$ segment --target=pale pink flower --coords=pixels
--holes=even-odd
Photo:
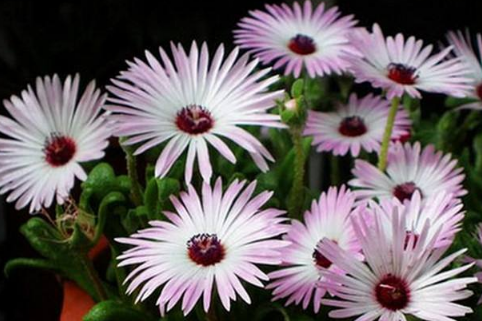
[[[180,198],[170,197],[176,212],[165,212],[167,221],[150,221],[151,227],[140,231],[130,237],[117,239],[122,243],[135,246],[118,257],[120,266],[136,265],[125,281],[129,283],[127,293],[131,294],[137,290],[136,302],[144,300],[160,289],[156,303],[163,314],[182,300],[181,307],[186,316],[202,297],[204,310],[208,311],[213,293],[216,292],[226,310],[230,309],[230,302],[238,296],[249,304],[251,300],[241,281],[263,288],[261,280],[267,281],[269,277],[256,266],[260,264],[276,265],[281,263],[280,250],[290,243],[276,238],[287,231],[287,226],[282,223],[287,219],[282,217],[283,211],[271,208],[262,210],[261,207],[269,200],[273,193],[265,191],[253,197],[256,181],[247,186],[245,181],[240,182],[236,180],[223,192],[222,182],[219,178],[212,189],[207,183],[203,183],[202,196],[198,195],[192,186],[188,185],[188,191],[180,193]]]
[[[69,194],[74,185],[75,179],[85,180],[87,176],[80,164],[86,162],[102,158],[111,133],[106,120],[101,114],[106,96],[96,89],[94,81],[90,82],[81,97],[78,97],[80,76],[76,75],[73,79],[69,75],[62,86],[59,76],[37,78],[35,90],[30,86],[21,93],[20,97],[14,96],[3,102],[11,118],[0,115],[0,130],[7,138],[0,138],[0,194],[10,192],[7,198],[8,202],[16,201],[16,208],[20,209],[30,204],[29,211],[33,212],[52,205],[55,197],[58,204],[62,204]]]
[[[273,281],[266,287],[273,290],[273,300],[287,298],[286,305],[293,303],[301,304],[305,310],[312,300],[315,313],[320,311],[321,299],[326,293],[326,288],[316,286],[320,277],[319,268],[328,268],[338,273],[343,273],[321,254],[317,250],[318,243],[324,238],[328,238],[353,255],[358,257],[360,248],[352,228],[350,218],[354,210],[355,195],[343,186],[339,190],[335,187],[331,187],[327,193],[322,193],[318,201],[313,201],[310,211],[306,211],[304,215],[304,224],[296,220],[292,220],[292,224],[284,239],[291,242],[289,246],[281,250],[281,256],[283,268],[268,275]]]
[[[331,152],[335,155],[346,155],[349,151],[353,157],[357,157],[362,149],[368,152],[378,152],[380,148],[388,116],[390,106],[390,102],[378,96],[368,95],[362,98],[358,98],[356,94],[352,94],[347,104],[338,103],[333,112],[325,112],[309,111],[307,122],[304,135],[313,136],[313,140],[312,144],[317,147],[317,152],[326,151]],[[392,139],[396,140],[409,135],[411,123],[407,112],[401,106],[397,113],[392,134]]]
[[[428,92],[440,93],[460,97],[465,97],[470,89],[469,80],[466,76],[467,66],[457,58],[451,59],[447,58],[451,51],[451,47],[445,49],[438,53],[431,55],[434,46],[430,45],[423,47],[423,41],[410,36],[407,40],[402,34],[398,34],[394,37],[385,38],[378,24],[374,24],[372,32],[360,28],[349,34],[350,42],[360,54],[350,54],[346,58],[350,63],[350,71],[354,74],[356,82],[370,82],[373,87],[386,90],[387,98],[400,97],[405,93],[416,98],[421,98],[420,90]]]
[[[260,59],[265,64],[274,64],[274,69],[284,67],[284,73],[299,77],[304,68],[310,77],[329,75],[333,73],[340,74],[346,71],[347,63],[343,58],[343,53],[353,51],[346,37],[356,23],[352,15],[341,17],[337,7],[326,9],[324,1],[313,10],[311,1],[307,0],[302,7],[297,1],[291,7],[286,4],[265,6],[265,11],[257,10],[251,11],[249,17],[244,17],[238,25],[239,29],[234,31],[235,35],[235,43],[248,50]]]
[[[476,50],[472,44],[472,39],[468,31],[464,34],[460,31],[456,32],[450,31],[447,35],[448,42],[454,49],[455,56],[462,60],[468,67],[466,76],[471,80],[471,89],[468,94],[468,98],[471,98],[475,101],[459,106],[462,108],[475,109],[482,110],[482,35],[477,32],[476,39]]]
[[[114,85],[107,88],[118,98],[108,98],[115,105],[107,108],[115,114],[111,118],[117,123],[117,136],[127,136],[126,144],[141,144],[135,151],[136,155],[165,142],[167,143],[158,158],[155,168],[155,176],[160,177],[166,176],[173,165],[187,149],[185,180],[191,182],[194,164],[196,158],[201,175],[207,183],[213,175],[208,146],[211,145],[222,156],[232,163],[236,163],[236,157],[222,138],[226,138],[248,151],[259,168],[263,171],[269,170],[266,160],[274,160],[266,148],[251,134],[239,126],[250,125],[283,128],[279,115],[267,113],[268,109],[275,106],[275,99],[282,97],[282,91],[269,92],[267,88],[278,80],[278,76],[264,78],[271,69],[256,70],[257,60],[249,61],[247,54],[237,59],[239,50],[236,48],[224,59],[224,46],[220,44],[210,62],[207,44],[203,43],[200,50],[194,41],[188,54],[181,45],[171,45],[173,60],[160,48],[161,63],[150,53],[146,51],[147,63],[137,59],[129,64],[130,68],[113,81]]]
[[[467,285],[478,280],[474,277],[454,277],[470,268],[473,264],[467,265],[444,271],[465,249],[442,257],[447,248],[434,248],[437,233],[430,235],[430,224],[427,220],[418,238],[410,237],[407,243],[406,216],[395,211],[391,214],[391,224],[383,224],[382,217],[376,216],[374,226],[368,225],[362,215],[352,222],[361,246],[366,262],[361,262],[330,240],[323,240],[319,248],[321,253],[347,274],[339,274],[327,269],[320,272],[331,282],[321,281],[319,285],[331,288],[337,295],[332,299],[323,299],[321,303],[338,308],[329,312],[330,318],[349,318],[356,317],[360,320],[406,321],[408,314],[422,320],[433,321],[454,321],[453,317],[461,317],[473,311],[469,308],[454,302],[470,297],[473,293],[467,289]]]
[[[457,166],[457,160],[452,158],[450,154],[444,155],[441,151],[436,151],[433,145],[429,145],[422,149],[419,141],[413,144],[407,143],[403,144],[398,142],[392,145],[389,151],[387,169],[383,172],[364,160],[356,160],[354,169],[352,171],[355,178],[350,181],[350,185],[357,188],[356,193],[360,199],[372,198],[385,199],[390,199],[395,196],[401,201],[410,200],[415,191],[420,192],[424,202],[442,192],[452,195],[457,198],[466,195],[467,191],[461,186],[464,179],[463,169]]]

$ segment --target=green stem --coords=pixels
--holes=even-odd
[[[336,186],[340,184],[340,168],[339,163],[341,159],[335,155],[331,155],[330,158],[330,182],[331,186]]]
[[[399,105],[400,101],[400,97],[393,97],[392,101],[388,116],[383,138],[379,159],[378,164],[378,168],[382,171],[386,170],[387,163],[388,151],[391,138],[396,115]]]
[[[93,265],[91,260],[88,257],[86,253],[79,253],[80,262],[81,262],[86,272],[89,279],[92,284],[97,295],[97,299],[100,301],[104,301],[108,299],[107,292]]]
[[[290,195],[289,209],[288,209],[291,216],[297,218],[301,217],[303,204],[304,200],[304,189],[305,163],[306,156],[305,156],[302,143],[302,132],[301,128],[292,128],[291,133],[295,153],[294,166],[294,172],[293,183]]]
[[[133,202],[137,207],[143,204],[143,195],[137,171],[137,163],[136,158],[133,153],[130,147],[123,145],[123,138],[120,141],[122,148],[126,155],[127,167],[127,171],[132,185],[131,188],[131,198]]]

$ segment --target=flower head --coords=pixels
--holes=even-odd
[[[482,36],[479,32],[476,36],[477,44],[477,50],[473,47],[471,37],[468,31],[464,34],[460,31],[456,32],[450,31],[447,35],[448,42],[454,49],[455,56],[457,57],[468,66],[467,74],[466,75],[471,81],[471,89],[468,94],[468,98],[473,98],[475,101],[464,105],[460,108],[482,109]]]
[[[268,280],[268,276],[258,268],[256,264],[280,264],[279,250],[289,243],[275,238],[288,230],[281,215],[285,212],[275,209],[259,209],[272,197],[272,192],[263,192],[252,198],[256,185],[256,181],[246,186],[246,182],[234,181],[223,194],[221,179],[217,179],[213,189],[207,183],[203,184],[202,197],[198,196],[192,185],[188,185],[188,191],[180,193],[180,198],[171,197],[176,213],[164,212],[169,221],[150,221],[151,227],[140,231],[128,238],[119,238],[119,242],[135,246],[119,256],[119,266],[138,265],[127,277],[126,282],[130,282],[127,291],[130,295],[138,288],[137,301],[143,301],[157,290],[161,290],[157,302],[162,313],[168,311],[182,299],[182,309],[186,315],[203,295],[203,308],[208,312],[214,285],[224,307],[229,310],[231,300],[235,300],[238,294],[245,302],[250,303],[250,297],[239,280],[261,287],[263,286],[260,280]]]
[[[250,12],[250,17],[243,18],[239,24],[239,29],[235,31],[235,43],[255,54],[265,65],[274,61],[274,68],[279,68],[285,66],[285,75],[292,74],[297,78],[304,67],[311,78],[334,73],[341,74],[347,69],[347,63],[342,57],[344,52],[351,52],[351,47],[346,36],[356,23],[352,15],[343,17],[336,6],[327,10],[323,2],[313,10],[311,1],[307,0],[302,7],[298,2],[294,3],[292,8],[286,4],[278,5],[265,5],[266,11],[255,10]]]
[[[19,97],[13,95],[9,100],[5,100],[4,104],[11,117],[0,116],[0,132],[8,137],[0,139],[0,193],[10,192],[7,201],[16,201],[16,208],[20,209],[30,203],[29,212],[39,211],[42,207],[49,207],[55,197],[58,203],[62,204],[72,188],[76,177],[81,180],[86,179],[86,174],[80,163],[102,158],[111,133],[104,117],[100,115],[106,96],[96,89],[94,81],[90,82],[82,96],[78,99],[80,76],[68,77],[62,85],[58,75],[51,77],[37,78],[35,91],[30,85]]]
[[[353,223],[356,234],[361,244],[366,263],[361,262],[330,240],[325,240],[320,244],[319,251],[347,274],[339,274],[327,269],[320,272],[331,282],[321,281],[319,285],[330,287],[337,294],[335,299],[322,299],[322,303],[339,308],[328,313],[331,318],[346,318],[361,316],[358,320],[406,320],[406,315],[412,315],[423,320],[433,321],[450,320],[454,317],[463,316],[473,311],[469,308],[453,302],[472,296],[472,292],[466,289],[467,284],[477,281],[474,277],[452,278],[470,268],[472,264],[441,272],[446,267],[466,250],[457,251],[441,259],[447,248],[434,248],[438,232],[429,235],[430,224],[427,220],[418,238],[410,237],[407,244],[406,216],[395,210],[390,217],[390,224],[383,224],[381,216],[376,216],[374,226],[370,228],[361,215]]]
[[[372,33],[365,29],[358,29],[350,34],[350,41],[359,54],[350,54],[346,58],[350,63],[350,70],[354,75],[357,82],[370,82],[374,87],[383,89],[387,91],[387,97],[391,99],[396,96],[400,97],[405,93],[416,98],[421,98],[420,90],[437,93],[443,93],[448,95],[465,97],[470,88],[468,84],[470,80],[465,76],[467,71],[465,64],[458,59],[446,59],[452,49],[450,46],[439,53],[431,55],[434,46],[430,45],[423,47],[423,41],[410,36],[407,40],[402,34],[398,34],[394,37],[385,38],[379,26],[375,23]]]
[[[453,197],[445,192],[440,192],[432,197],[426,202],[422,202],[421,194],[416,190],[410,202],[405,202],[405,204],[395,197],[391,199],[384,199],[379,204],[370,200],[366,206],[360,206],[360,212],[364,214],[366,218],[370,217],[369,220],[374,221],[374,216],[379,216],[384,224],[390,225],[392,213],[396,210],[405,216],[407,235],[406,241],[408,242],[410,237],[414,238],[415,243],[422,232],[427,221],[431,223],[428,232],[430,238],[435,237],[434,247],[445,247],[452,243],[456,233],[461,229],[461,223],[465,214],[461,200]],[[388,232],[390,230],[387,225]],[[438,233],[436,237],[434,233]]]
[[[150,53],[146,52],[147,63],[137,59],[133,63],[129,63],[130,68],[113,81],[114,85],[107,88],[119,98],[110,98],[111,103],[118,104],[107,108],[115,114],[111,117],[116,121],[117,135],[129,137],[124,144],[132,144],[143,143],[135,150],[136,155],[164,142],[168,142],[156,162],[155,175],[163,178],[187,148],[185,178],[187,182],[191,181],[194,162],[196,157],[203,180],[208,182],[213,174],[207,145],[212,145],[219,154],[235,164],[236,159],[232,151],[220,137],[227,138],[248,151],[259,168],[265,172],[268,168],[266,159],[273,161],[272,156],[260,142],[240,125],[252,125],[274,127],[285,127],[280,122],[279,116],[267,113],[267,110],[275,105],[275,99],[279,98],[282,91],[266,92],[267,88],[278,80],[277,76],[261,80],[270,70],[266,69],[253,72],[257,64],[257,60],[249,62],[247,54],[238,59],[238,48],[234,49],[224,60],[224,47],[220,45],[210,63],[207,45],[203,44],[200,51],[194,42],[188,55],[181,46],[171,45],[173,62],[161,47],[160,49],[162,64]]]
[[[415,191],[419,192],[424,202],[442,192],[458,197],[462,196],[467,193],[461,184],[464,178],[461,168],[457,168],[457,160],[451,158],[450,154],[445,155],[435,150],[433,145],[429,145],[422,150],[420,143],[416,142],[415,144],[405,143],[395,143],[389,152],[387,169],[385,173],[364,160],[356,160],[353,171],[354,179],[349,182],[351,186],[359,188],[356,192],[358,197],[363,199],[376,197],[380,199],[390,199],[394,196],[401,201],[410,200]]]
[[[389,111],[390,103],[378,96],[368,95],[360,99],[352,93],[347,104],[339,104],[334,112],[325,112],[309,111],[306,127],[304,134],[314,136],[312,145],[317,145],[317,151],[330,151],[335,155],[344,155],[350,152],[352,156],[357,157],[362,149],[368,152],[379,151]],[[401,107],[397,113],[392,134],[392,139],[398,139],[409,134],[410,121],[407,112]]]
[[[339,190],[335,187],[331,187],[327,193],[323,193],[318,201],[313,201],[311,210],[304,213],[304,224],[294,219],[285,239],[292,243],[281,251],[281,255],[283,268],[268,275],[273,281],[266,287],[273,289],[274,299],[288,298],[286,305],[293,303],[301,304],[305,310],[312,299],[315,312],[319,311],[321,304],[321,298],[326,294],[326,289],[316,286],[320,277],[319,268],[326,268],[331,269],[338,273],[342,272],[330,263],[317,249],[318,244],[323,238],[327,238],[335,242],[342,248],[355,256],[359,255],[359,245],[356,239],[349,219],[353,212],[355,197],[353,193],[342,186]]]

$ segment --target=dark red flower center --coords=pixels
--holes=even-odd
[[[480,84],[476,87],[476,93],[479,99],[482,100],[482,83]]]
[[[318,267],[326,268],[326,269],[330,267],[332,264],[332,262],[319,252],[317,248],[315,248],[312,255],[314,262]],[[319,244],[321,243],[321,239],[318,243]],[[338,242],[334,241],[332,242],[336,243]]]
[[[314,53],[316,50],[316,46],[314,40],[310,37],[305,35],[299,34],[298,33],[295,37],[291,38],[288,44],[288,48],[293,52],[300,55],[308,55]]]
[[[402,202],[407,199],[410,200],[415,191],[419,191],[420,193],[420,190],[414,182],[407,182],[396,186],[393,191],[393,195],[397,198]]]
[[[209,111],[202,107],[197,105],[191,105],[181,109],[177,114],[176,123],[177,126],[180,130],[189,134],[195,135],[204,133],[210,130],[214,126],[214,121]]]
[[[327,268],[329,268],[332,264],[333,263],[329,260],[316,249],[315,249],[312,255],[315,263],[318,267]]]
[[[404,249],[406,250],[408,246],[410,241],[412,241],[412,249],[416,247],[419,237],[419,235],[413,232],[409,231],[407,231],[405,237],[404,245]]]
[[[378,284],[375,289],[375,293],[377,301],[385,308],[394,311],[396,311],[404,308],[408,305],[410,297],[410,292],[406,283],[404,280],[391,274],[387,274]]]
[[[45,159],[47,163],[54,167],[58,167],[67,164],[73,157],[76,151],[76,145],[75,141],[71,138],[66,136],[62,136],[57,134],[51,134],[51,137],[46,140],[44,149],[43,150],[45,154]]]
[[[404,65],[405,64],[395,63],[391,63],[388,67],[388,78],[400,84],[405,85],[414,85],[417,77],[415,74],[416,70],[416,68]]]
[[[367,132],[367,128],[362,118],[361,118],[357,116],[349,116],[351,117],[347,117],[342,120],[338,129],[341,134],[345,136],[351,137],[355,137],[360,136],[366,133]]]
[[[187,242],[187,246],[189,258],[194,262],[200,265],[204,266],[208,266],[213,265],[222,261],[225,256],[225,250],[219,239],[217,238],[216,234],[212,234],[202,233],[194,236]]]

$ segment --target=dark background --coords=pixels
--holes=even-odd
[[[121,70],[125,68],[125,60],[137,56],[142,56],[145,48],[155,52],[159,45],[166,47],[171,40],[188,45],[194,39],[209,42],[211,50],[222,41],[232,47],[232,31],[236,24],[250,9],[261,8],[264,2],[259,0],[217,1],[200,0],[194,1],[177,0],[135,1],[108,0],[86,1],[59,1],[53,2],[39,1],[12,0],[0,2],[0,98],[4,99],[18,93],[38,76],[58,73],[62,78],[69,74],[80,72],[84,83],[93,78],[97,79],[99,85],[104,85]],[[469,27],[473,31],[482,31],[482,0],[339,0],[338,4],[345,14],[353,13],[364,27],[378,21],[386,34],[403,33],[416,36],[432,43],[439,43],[447,30]],[[6,280],[0,275],[0,321],[47,321],[58,320],[58,314],[61,306],[62,292],[56,278],[49,273],[31,270],[21,270]],[[29,218],[27,213],[14,211],[11,205],[0,205],[0,268],[9,258],[36,256],[18,231],[18,227]]]

